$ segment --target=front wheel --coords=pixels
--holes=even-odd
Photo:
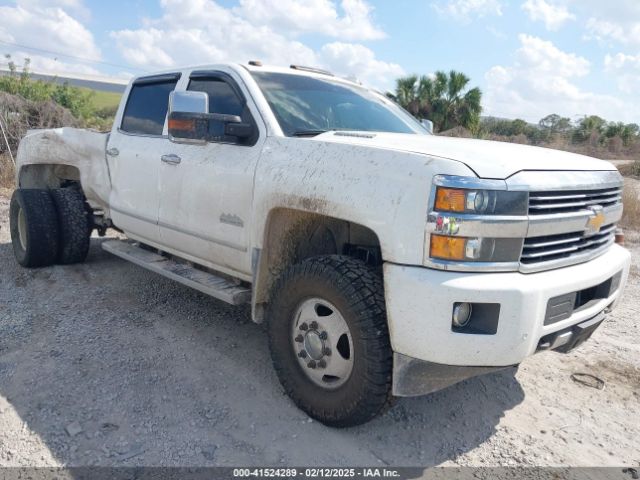
[[[282,275],[274,287],[267,313],[271,354],[276,371],[285,390],[298,407],[317,420],[329,426],[346,427],[365,423],[384,411],[391,399],[392,354],[387,325],[382,282],[379,275],[363,263],[349,257],[332,255],[311,258],[293,266]]]

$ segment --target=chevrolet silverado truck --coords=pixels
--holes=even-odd
[[[134,78],[126,88],[110,134],[67,128],[32,131],[21,141],[17,158],[17,186],[10,205],[11,236],[16,259],[24,268],[84,262],[92,233],[114,229],[125,235],[102,240],[101,246],[108,252],[234,305],[250,303],[253,321],[266,322],[272,361],[283,388],[299,408],[326,425],[342,427],[365,423],[384,411],[394,397],[427,394],[473,376],[520,364],[526,357],[547,350],[566,352],[585,342],[619,300],[628,276],[631,255],[615,241],[616,224],[622,216],[622,177],[609,162],[550,149],[487,141],[436,136],[386,96],[323,71],[299,66],[273,68],[254,62],[179,69]]]

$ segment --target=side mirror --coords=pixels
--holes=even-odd
[[[251,124],[243,123],[240,116],[214,113],[209,113],[209,100],[207,92],[186,91],[182,92],[171,92],[169,99],[168,130],[170,140],[177,143],[205,144],[210,141],[224,141],[226,136],[230,136],[239,139],[250,138],[254,133],[254,128]]]
[[[424,128],[429,132],[427,133],[433,134],[433,122],[425,118],[424,118],[420,120],[420,122]]]
[[[178,143],[205,144],[208,127],[208,122],[206,117],[208,114],[209,100],[207,92],[185,91],[174,91],[169,94],[168,129],[168,133],[170,141]]]
[[[209,110],[209,98],[207,92],[191,91],[171,91],[169,98],[169,114],[174,112],[191,113],[201,113],[206,114]]]

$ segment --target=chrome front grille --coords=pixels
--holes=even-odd
[[[575,212],[578,212],[592,206],[599,205],[605,207],[612,206],[621,202],[622,194],[622,189],[618,187],[591,190],[544,191],[530,192],[529,201],[529,215],[540,215]]]
[[[615,223],[602,227],[598,233],[594,235],[585,236],[584,231],[544,236],[530,237],[525,239],[521,259],[521,263],[525,265],[574,258],[578,259],[582,256],[589,256],[601,250],[605,250],[610,245],[614,242],[615,234]]]
[[[589,261],[605,252],[614,243],[616,226],[622,215],[622,179],[618,172],[559,172],[545,175],[543,180],[549,182],[549,189],[545,191],[542,182],[535,183],[529,194],[528,217],[528,229],[520,259],[520,270],[526,273],[547,270]],[[563,185],[567,185],[567,190],[563,189]],[[543,178],[539,173],[538,180]]]

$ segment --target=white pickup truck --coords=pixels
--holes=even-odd
[[[472,376],[519,364],[528,356],[544,350],[569,351],[589,337],[620,298],[629,270],[630,254],[615,242],[616,224],[622,216],[622,178],[612,164],[592,158],[553,150],[496,142],[435,136],[385,96],[322,71],[302,67],[270,68],[255,62],[181,69],[133,79],[127,87],[110,134],[66,128],[30,132],[21,142],[18,153],[17,186],[10,206],[12,240],[16,258],[26,268],[85,261],[92,230],[117,229],[128,239],[103,241],[103,249],[232,304],[250,303],[254,322],[267,322],[272,360],[283,387],[297,405],[315,419],[335,427],[364,423],[382,412],[393,397],[430,393]]]

